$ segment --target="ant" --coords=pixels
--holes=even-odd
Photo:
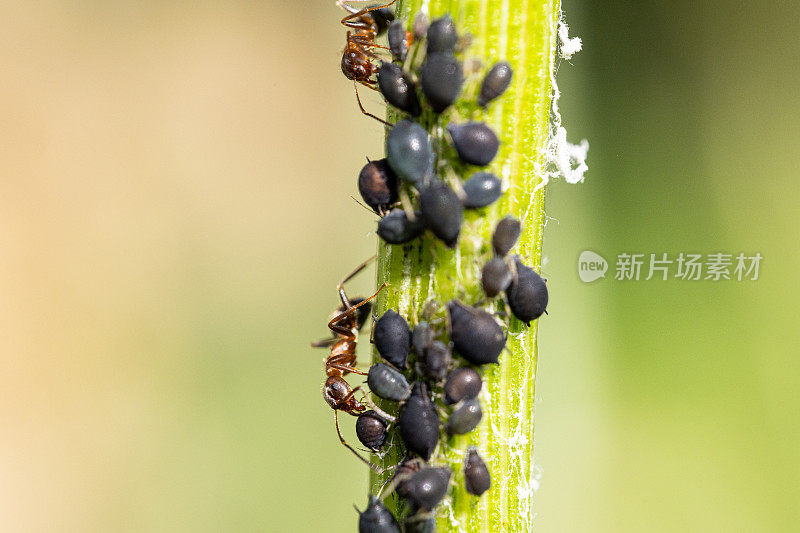
[[[322,391],[324,399],[334,411],[336,429],[341,443],[372,468],[379,470],[376,466],[363,457],[350,445],[346,442],[341,433],[338,421],[338,412],[342,411],[356,417],[367,409],[354,395],[362,386],[352,387],[343,377],[350,373],[366,376],[366,372],[356,369],[356,348],[359,331],[369,315],[370,302],[387,286],[385,282],[370,298],[349,300],[343,286],[374,260],[375,255],[359,266],[338,284],[337,289],[342,304],[335,312],[335,316],[329,321],[328,326],[332,333],[333,337],[312,343],[312,347],[330,347],[330,354],[325,362],[327,378]],[[368,403],[373,404],[366,396],[362,399]]]
[[[373,90],[377,90],[377,81],[373,78],[380,68],[372,61],[379,59],[373,50],[377,49],[390,50],[375,43],[376,37],[385,31],[394,18],[393,14],[384,10],[397,2],[393,0],[385,5],[375,5],[358,10],[345,4],[343,0],[337,0],[336,4],[350,14],[341,19],[341,24],[347,28],[351,28],[355,31],[348,31],[346,45],[343,51],[341,66],[342,72],[348,79],[353,80],[356,97],[360,109],[363,114],[379,121],[388,126],[392,124],[366,111],[360,100],[357,88],[359,83]]]

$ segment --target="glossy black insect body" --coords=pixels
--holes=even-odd
[[[499,140],[495,133],[483,122],[468,122],[461,124],[450,124],[446,127],[453,141],[454,146],[461,160],[467,163],[480,166],[488,165],[495,157],[499,148]]]
[[[478,104],[483,107],[504,93],[510,85],[513,75],[513,71],[510,65],[504,61],[500,61],[493,66],[486,75],[481,85],[478,100]]]
[[[461,64],[452,53],[438,52],[428,55],[420,70],[420,81],[423,92],[428,102],[436,113],[440,113],[453,104],[460,94],[463,83],[463,74]]]
[[[398,419],[399,432],[406,449],[418,455],[427,461],[436,447],[439,436],[439,416],[429,396],[427,385],[422,382],[415,382],[412,386],[412,394],[401,407]]]
[[[488,490],[491,485],[491,476],[485,463],[473,446],[468,451],[464,463],[465,487],[468,492],[474,495],[479,496]]]
[[[404,375],[394,368],[384,363],[379,362],[371,366],[368,372],[367,382],[371,391],[379,397],[388,400],[399,402],[405,400],[410,393],[410,386]]]
[[[407,55],[409,43],[413,38],[411,34],[406,30],[404,21],[396,20],[388,27],[387,38],[390,51],[395,60],[402,62],[405,61]]]
[[[545,312],[549,298],[546,282],[534,271],[522,263],[519,258],[515,256],[516,275],[506,291],[510,308],[513,314],[526,325],[530,325],[530,321],[537,319]]]
[[[445,15],[431,22],[427,32],[427,52],[428,56],[435,53],[454,53],[458,41],[458,37],[454,21],[449,14]]]
[[[437,180],[421,190],[419,196],[421,213],[427,227],[450,248],[454,247],[457,242],[463,218],[463,205],[456,193],[444,182]]]
[[[434,341],[424,352],[420,359],[420,364],[419,372],[425,377],[438,381],[444,378],[450,366],[452,359],[451,352],[447,345],[439,341]]]
[[[368,506],[364,511],[359,513],[359,533],[401,533],[401,529],[399,524],[394,516],[379,499],[374,496],[370,495]]]
[[[420,115],[421,110],[414,83],[409,75],[397,64],[384,62],[381,66],[378,71],[377,79],[379,88],[381,93],[390,104],[400,110],[415,116]]]
[[[383,215],[391,205],[397,202],[398,197],[397,178],[395,174],[389,166],[386,158],[381,160],[371,161],[366,164],[359,173],[358,184],[359,193],[366,204],[378,214]]]
[[[448,419],[446,427],[449,434],[465,434],[470,432],[479,424],[483,414],[480,403],[478,399],[471,399],[463,402],[457,406]]]
[[[404,522],[405,533],[436,533],[436,520],[435,516],[431,516],[430,513],[421,512],[407,516]]]
[[[449,483],[452,473],[449,467],[424,467],[410,477],[408,483],[409,489],[409,493],[406,499],[410,503],[417,509],[424,511],[432,511],[444,497],[449,487]]]
[[[489,313],[480,309],[464,305],[457,300],[451,300],[447,305],[451,326],[451,332],[450,336],[456,352],[473,364],[480,365],[490,363],[497,363],[500,354],[505,346],[506,338],[501,327]]]
[[[398,466],[395,471],[392,481],[396,483],[395,490],[396,494],[403,498],[407,498],[411,490],[411,486],[409,482],[413,474],[419,471],[424,464],[425,463],[418,458],[407,456]]]
[[[417,213],[414,221],[409,220],[405,212],[401,209],[395,209],[391,211],[378,222],[377,233],[379,237],[389,244],[403,244],[414,239],[424,232],[425,228],[425,224],[421,217],[421,213]]]
[[[493,234],[492,241],[493,248],[496,255],[502,257],[506,255],[516,245],[521,233],[521,224],[517,219],[509,215],[499,221]]]
[[[400,178],[418,187],[427,181],[433,173],[434,155],[429,136],[423,127],[414,121],[404,119],[393,126],[387,135],[386,146],[387,159],[391,167]]]
[[[407,361],[411,347],[411,330],[406,320],[392,309],[390,309],[383,314],[375,323],[374,330],[374,343],[376,348],[382,357],[397,368],[406,369],[408,365]]]
[[[446,404],[454,404],[463,400],[467,400],[475,398],[479,395],[482,387],[482,380],[480,374],[474,369],[470,367],[462,367],[452,371],[448,376],[444,386],[445,400]]]
[[[359,415],[356,421],[356,434],[360,442],[366,447],[373,451],[378,451],[386,441],[388,433],[388,423],[379,415],[373,410],[363,412]]]
[[[509,267],[503,258],[496,256],[485,264],[481,272],[481,281],[483,289],[488,297],[493,298],[503,291],[507,289],[512,280],[512,273]]]
[[[478,208],[485,207],[495,202],[502,194],[502,183],[500,179],[491,173],[485,172],[477,172],[470,177],[463,185],[464,193],[467,195],[463,205],[468,208]]]

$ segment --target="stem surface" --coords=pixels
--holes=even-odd
[[[413,325],[427,302],[433,299],[443,304],[455,297],[469,304],[481,303],[484,308],[498,315],[508,328],[508,343],[498,365],[485,365],[481,370],[485,380],[481,399],[485,416],[477,429],[466,436],[443,437],[431,463],[451,465],[455,473],[451,494],[438,509],[438,531],[531,531],[534,484],[533,440],[534,428],[534,391],[537,357],[537,321],[529,328],[508,313],[503,298],[486,301],[480,286],[480,269],[491,257],[491,234],[498,221],[510,213],[523,223],[523,233],[515,250],[527,265],[541,272],[542,240],[544,221],[544,188],[537,189],[545,163],[542,154],[550,132],[551,74],[555,53],[555,31],[560,11],[560,0],[400,0],[397,4],[398,16],[410,21],[419,10],[427,10],[431,20],[449,11],[455,21],[460,34],[471,33],[473,42],[462,56],[482,60],[484,67],[476,77],[464,85],[466,99],[473,101],[482,73],[498,60],[507,60],[515,71],[509,90],[484,111],[472,103],[458,104],[455,111],[442,120],[442,127],[448,121],[485,120],[501,139],[500,151],[488,170],[501,177],[507,190],[500,200],[485,210],[466,211],[458,246],[452,251],[428,234],[404,246],[392,246],[379,242],[377,283],[389,283],[377,302],[378,317],[389,308],[397,309]],[[468,446],[477,446],[492,475],[492,488],[479,499],[464,490],[462,463]],[[401,461],[399,446],[392,446],[379,463],[386,468]],[[371,476],[371,490],[376,494],[390,473]],[[384,502],[395,511],[400,511],[403,504],[392,495]],[[444,139],[443,129],[436,127],[433,138]],[[446,169],[440,168],[440,177],[447,178]]]

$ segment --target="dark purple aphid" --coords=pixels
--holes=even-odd
[[[491,173],[485,172],[477,172],[470,177],[463,185],[463,189],[466,195],[464,202],[464,206],[468,208],[478,208],[485,207],[495,202],[502,194],[502,184],[501,180]]]
[[[420,70],[420,81],[423,92],[428,102],[436,113],[440,113],[453,104],[460,94],[463,81],[463,74],[461,64],[452,53],[434,53],[428,55]]]
[[[468,122],[461,124],[450,124],[446,127],[453,141],[454,146],[461,160],[467,163],[480,166],[488,165],[495,157],[499,148],[499,140],[495,133],[483,122]]]
[[[451,327],[450,337],[456,352],[473,364],[480,365],[490,363],[497,363],[500,354],[505,346],[506,338],[501,327],[490,314],[483,310],[463,304],[457,300],[451,300],[447,305]]]
[[[386,150],[388,162],[391,167],[400,178],[418,187],[427,181],[433,174],[434,153],[431,144],[429,135],[421,125],[405,118],[393,126],[387,135]]]
[[[413,474],[419,471],[424,464],[424,462],[417,458],[409,456],[407,456],[396,469],[392,480],[396,482],[395,493],[403,498],[407,498],[410,493],[411,488],[409,481]]]
[[[458,41],[458,37],[454,21],[449,14],[445,15],[431,22],[427,32],[427,52],[428,56],[435,53],[454,53]]]
[[[421,213],[416,213],[415,220],[410,222],[406,214],[402,209],[395,209],[391,211],[378,222],[377,234],[386,242],[390,244],[404,244],[414,239],[423,233],[425,229],[425,224],[421,217]]]
[[[512,273],[508,265],[502,257],[496,256],[484,265],[481,274],[481,281],[483,289],[488,297],[493,298],[503,291],[507,289],[512,280]]]
[[[404,375],[394,368],[384,363],[379,362],[371,366],[368,372],[367,380],[370,390],[380,398],[397,402],[403,401],[410,393],[410,386]]]
[[[438,381],[444,378],[450,366],[452,359],[451,352],[447,345],[439,341],[435,341],[424,351],[424,355],[420,357],[420,368],[417,370],[425,377]]]
[[[478,100],[478,104],[483,107],[504,93],[510,85],[513,75],[513,71],[510,65],[504,61],[500,61],[493,66],[486,75],[481,85]]]
[[[415,40],[419,41],[425,38],[429,27],[429,20],[428,16],[424,13],[420,11],[415,16],[413,23],[413,35]]]
[[[417,509],[425,511],[432,511],[443,498],[447,492],[452,472],[449,467],[424,467],[410,477],[408,483],[409,493],[406,499],[410,503]]]
[[[397,60],[401,62],[405,61],[407,55],[410,35],[405,28],[405,22],[400,20],[396,20],[388,27],[387,38],[391,54]]]
[[[419,196],[421,214],[427,227],[450,248],[454,247],[457,242],[463,218],[463,205],[456,193],[444,182],[437,180],[421,190]]]
[[[521,225],[519,220],[509,215],[499,221],[493,234],[492,241],[493,250],[497,256],[504,256],[516,245],[521,233]]]
[[[491,476],[485,463],[473,446],[468,451],[464,463],[465,487],[468,492],[474,495],[479,496],[488,490],[491,485]]]
[[[387,211],[389,207],[398,200],[397,178],[395,174],[388,165],[386,158],[375,161],[371,161],[366,164],[359,173],[358,184],[358,188],[361,196],[365,203],[377,213],[381,215]]]
[[[397,368],[406,369],[411,346],[411,330],[406,320],[392,309],[389,309],[375,322],[373,340],[377,350],[383,358]]]
[[[359,533],[401,533],[400,525],[394,516],[379,499],[370,494],[368,506],[364,511],[359,513]]]
[[[436,533],[436,518],[429,513],[422,512],[407,516],[404,522],[405,533]]]
[[[510,309],[515,316],[527,325],[530,325],[530,321],[537,319],[545,312],[549,298],[547,286],[543,278],[520,261],[519,257],[515,257],[515,262],[517,273],[506,291]]]
[[[356,434],[359,440],[364,446],[373,451],[378,451],[386,441],[388,433],[388,423],[372,409],[359,414],[356,423]]]
[[[392,63],[384,62],[379,69],[377,75],[378,85],[381,93],[390,104],[398,109],[417,117],[421,112],[419,101],[417,97],[415,86],[411,78],[399,65]]]
[[[415,352],[419,357],[423,356],[426,349],[431,346],[435,339],[435,333],[428,323],[423,321],[417,324],[414,328],[412,334],[412,344]]]
[[[463,400],[467,400],[475,398],[479,395],[482,387],[482,380],[480,374],[474,369],[470,367],[463,367],[454,370],[449,374],[444,386],[445,400],[446,404],[454,404]]]
[[[480,403],[478,399],[472,399],[461,402],[451,414],[447,421],[446,428],[449,434],[465,434],[470,432],[479,424],[483,414]]]
[[[439,416],[429,396],[427,387],[422,381],[413,383],[411,395],[401,407],[398,419],[398,425],[401,438],[407,450],[418,455],[427,461],[430,457],[437,445],[439,436]]]
[[[395,19],[394,10],[388,7],[382,7],[382,8],[375,10],[369,12],[374,22],[376,33],[379,37],[388,29],[390,25]],[[367,7],[369,8],[378,6],[382,4],[374,4]]]

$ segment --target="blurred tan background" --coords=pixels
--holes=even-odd
[[[382,153],[381,127],[357,112],[351,86],[338,71],[344,33],[333,0],[306,2],[3,2],[0,27],[0,529],[13,532],[350,531],[356,527],[352,502],[363,506],[367,474],[336,441],[331,412],[320,397],[323,354],[307,345],[323,335],[339,279],[374,250],[374,217],[353,202],[356,174],[365,157]],[[573,138],[588,137],[592,144],[587,184],[550,186],[546,271],[554,298],[550,317],[544,320],[537,407],[537,457],[543,474],[536,504],[538,532],[795,531],[800,515],[798,366],[797,213],[798,72],[800,11],[794,2],[717,2],[564,2],[571,22],[586,47],[560,74],[565,121]],[[602,252],[759,251],[766,257],[756,283],[580,283],[574,265],[584,248]],[[369,274],[354,284],[354,293],[372,287]],[[375,95],[366,95],[367,105],[380,109]]]

